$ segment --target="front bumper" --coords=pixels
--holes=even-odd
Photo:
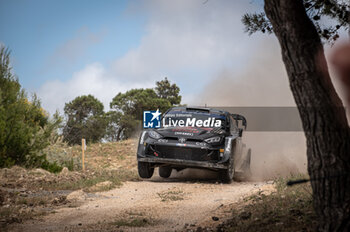
[[[159,166],[164,164],[182,168],[192,167],[195,168],[223,169],[227,169],[227,163],[226,165],[224,154],[219,150],[224,147],[221,145],[212,146],[204,142],[194,141],[186,141],[186,143],[180,143],[176,140],[163,140],[165,139],[158,140],[148,137],[144,139],[140,138],[138,149],[137,156],[138,161],[151,163],[155,166]]]

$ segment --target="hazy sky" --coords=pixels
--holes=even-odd
[[[116,94],[132,88],[154,87],[155,81],[162,79],[166,76],[180,86],[183,103],[194,104],[202,103],[203,93],[210,91],[210,86],[216,84],[216,80],[222,81],[222,72],[226,78],[232,79],[230,83],[236,88],[245,93],[236,80],[245,75],[255,76],[254,68],[257,59],[261,71],[265,66],[264,54],[275,61],[268,63],[272,68],[277,68],[280,75],[284,75],[283,67],[280,61],[280,52],[275,37],[257,33],[251,36],[245,33],[240,19],[245,12],[262,11],[262,1],[202,0],[186,0],[110,1],[76,0],[72,1],[34,0],[0,0],[0,41],[11,49],[13,66],[21,84],[30,93],[36,92],[45,107],[52,114],[57,108],[62,112],[64,103],[73,100],[77,95],[92,94],[102,101],[106,107]],[[288,86],[285,77],[275,77],[283,79],[282,84],[288,91]],[[272,97],[266,105],[277,104]],[[211,104],[220,105],[220,98]],[[220,92],[220,84],[215,91]],[[280,90],[280,85],[273,87]]]

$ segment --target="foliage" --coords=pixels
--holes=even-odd
[[[8,167],[15,164],[29,166],[40,166],[46,162],[46,157],[41,152],[50,142],[51,135],[57,128],[61,121],[59,117],[57,116],[50,120],[47,113],[41,107],[40,102],[36,96],[33,96],[31,101],[29,101],[24,90],[21,87],[17,79],[11,71],[10,60],[10,52],[4,46],[0,46],[0,167]]]
[[[110,104],[111,109],[118,114],[117,121],[118,126],[117,139],[128,138],[136,131],[141,124],[142,117],[143,115],[143,111],[153,109],[158,109],[162,112],[165,111],[171,107],[171,105],[169,101],[165,99],[159,98],[156,93],[153,89],[132,89],[124,93],[119,93],[115,96]]]
[[[348,27],[349,31],[349,20],[350,14],[349,10],[348,1],[337,0],[303,0],[304,6],[310,19],[311,19],[316,27],[318,33],[323,40],[333,43],[337,40],[339,36],[338,32],[342,28]],[[258,31],[270,33],[272,34],[273,28],[265,13],[261,12],[262,13],[246,14],[242,16],[242,22],[245,26],[245,30],[250,35]],[[336,25],[331,25],[331,26],[324,24],[324,20],[321,18],[328,18],[333,20],[337,22]]]
[[[245,13],[242,18],[242,22],[245,26],[245,28],[246,32],[250,35],[258,31],[260,31],[263,33],[267,32],[268,34],[272,33],[272,28],[271,24],[264,13],[254,13],[256,14]]]
[[[65,104],[64,110],[67,120],[66,124],[63,129],[64,140],[70,144],[81,144],[81,139],[84,138],[89,142],[97,142],[101,140],[105,134],[106,126],[106,122],[103,109],[103,104],[97,99],[91,95],[81,96],[77,97],[72,101]]]
[[[122,116],[122,112],[110,111],[105,114],[105,115],[107,126],[106,128],[106,132],[104,138],[106,141],[110,141],[110,142],[114,141],[118,141],[119,136],[119,132],[118,134],[120,128]]]
[[[167,100],[159,97],[153,89],[132,89],[124,93],[120,93],[115,96],[110,104],[111,108],[122,112],[126,115],[130,116],[137,120],[142,120],[143,111],[153,109],[157,109],[157,108],[161,111],[165,111],[171,107],[171,103]]]
[[[169,101],[171,105],[176,105],[180,104],[181,100],[181,96],[179,94],[180,90],[178,86],[175,84],[171,84],[167,78],[166,76],[165,79],[160,81],[157,81],[156,84],[155,90],[158,97],[165,99]]]
[[[181,102],[181,97],[179,94],[180,88],[175,84],[171,84],[167,78],[157,82],[155,89],[132,89],[124,93],[119,93],[115,96],[110,104],[112,111],[107,114],[109,119],[109,124],[107,132],[110,141],[114,141],[131,137],[136,130],[140,127],[143,115],[143,111],[148,110],[154,110],[158,109],[162,112],[164,112],[173,106]],[[116,133],[116,137],[112,137],[112,133]]]
[[[51,163],[49,161],[45,160],[44,160],[41,165],[41,169],[42,168],[48,171],[53,173],[57,173],[62,172],[60,171],[64,168],[55,162]]]

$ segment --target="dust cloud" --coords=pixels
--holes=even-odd
[[[305,137],[303,132],[245,132],[243,141],[244,140],[248,147],[252,149],[251,165],[252,179],[257,180],[265,180],[278,177],[307,172],[306,146]]]
[[[262,42],[251,56],[245,66],[242,66],[237,69],[229,68],[221,71],[204,89],[200,95],[197,105],[215,107],[269,107],[273,106],[290,107],[296,107],[289,85],[287,74],[282,59],[280,49],[277,40],[271,39]],[[304,133],[301,131],[244,131],[243,141],[248,147],[252,149],[251,168],[254,180],[265,180],[277,177],[300,173],[307,173],[306,140]],[[331,64],[330,67],[330,75],[335,88],[341,99],[346,103],[347,98],[350,94],[343,89],[344,85],[337,77]],[[212,172],[185,170],[173,176],[205,178],[211,179],[215,176]],[[331,54],[326,46],[326,53],[327,57]],[[259,122],[259,117],[253,117],[260,123],[270,123],[268,122]],[[348,119],[350,124],[350,111],[348,108]]]
[[[269,39],[263,42],[250,58],[248,63],[244,66],[236,70],[227,69],[222,71],[206,86],[201,94],[199,105],[216,106],[229,106],[233,107],[242,106],[256,107],[273,106],[296,106],[289,85],[288,79],[280,53],[280,49],[276,40]],[[306,146],[306,140],[302,131],[291,132],[279,131],[270,132],[264,131],[244,131],[243,141],[252,149],[251,168],[254,180],[265,180],[280,176],[286,176],[297,173],[306,173],[307,169]],[[255,117],[257,121],[260,117]]]

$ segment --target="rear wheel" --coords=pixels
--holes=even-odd
[[[154,168],[150,166],[150,164],[146,162],[138,162],[138,173],[141,178],[150,178],[152,177],[154,172]]]
[[[163,178],[169,178],[171,174],[172,170],[172,168],[170,167],[165,166],[163,167],[159,167],[159,176],[161,176]]]

